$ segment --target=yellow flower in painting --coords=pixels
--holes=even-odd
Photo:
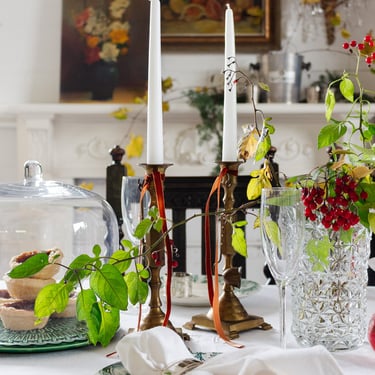
[[[135,157],[139,157],[142,155],[144,142],[143,137],[138,135],[136,136],[132,133],[130,141],[126,147],[125,148],[126,154],[129,159]]]
[[[98,37],[94,36],[87,36],[86,41],[87,46],[90,48],[96,48],[94,47],[98,46],[100,39]]]
[[[127,31],[123,29],[114,29],[113,31],[112,29],[109,35],[109,36],[112,42],[112,43],[119,44],[124,44],[128,42],[129,40],[129,36]]]
[[[130,5],[130,0],[111,0],[104,2],[100,2],[99,9],[92,6],[88,6],[81,12],[75,16],[75,27],[84,40],[85,44],[84,53],[84,62],[89,65],[101,60],[108,62],[117,62],[119,56],[127,54],[130,37],[130,23],[126,20],[128,16],[128,9]],[[109,7],[109,11],[104,8]]]
[[[126,55],[128,53],[129,49],[126,47],[124,47],[120,49],[120,55]]]

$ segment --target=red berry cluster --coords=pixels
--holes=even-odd
[[[352,48],[357,48],[361,55],[363,55],[365,59],[365,61],[370,67],[373,62],[375,62],[375,53],[374,49],[375,45],[375,41],[372,36],[373,35],[368,34],[364,37],[363,42],[358,42],[355,40],[353,40],[349,42],[344,42],[342,46],[345,50],[350,50],[352,53]]]
[[[335,181],[334,194],[329,195],[327,189],[319,186],[315,186],[311,188],[303,187],[302,197],[305,208],[305,217],[312,221],[317,220],[318,216],[321,217],[321,221],[324,227],[328,229],[330,228],[337,232],[339,229],[347,230],[358,223],[360,219],[358,215],[352,211],[352,203],[356,203],[359,199],[366,200],[367,198],[367,193],[362,190],[359,195],[357,191],[358,184],[350,175],[344,175],[343,176],[337,177]]]

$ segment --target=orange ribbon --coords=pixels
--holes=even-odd
[[[222,180],[227,173],[233,174],[238,172],[226,169],[225,167],[221,169],[220,173],[216,178],[214,182],[205,206],[205,264],[209,299],[213,312],[213,319],[215,328],[220,338],[230,345],[241,349],[243,345],[232,342],[226,335],[223,328],[220,316],[219,291],[219,277],[218,279],[219,272],[218,268],[219,260],[219,247],[218,234],[216,237],[214,264],[214,283],[212,279],[211,258],[210,224],[210,218],[209,211],[211,198],[216,191],[217,195],[217,211],[220,207],[220,188]]]
[[[165,175],[154,169],[152,173],[155,186],[156,195],[157,203],[159,214],[162,220],[162,232],[164,236],[164,243],[166,251],[167,262],[166,264],[167,268],[166,291],[166,308],[165,317],[163,322],[163,326],[167,326],[168,324],[171,311],[171,293],[172,267],[172,260],[173,256],[171,242],[168,233],[167,222],[166,217],[165,206],[164,193],[163,182]]]

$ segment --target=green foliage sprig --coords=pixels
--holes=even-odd
[[[305,215],[308,220],[322,225],[327,231],[327,235],[321,240],[306,244],[310,257],[316,257],[322,264],[326,264],[327,259],[334,242],[338,239],[344,243],[350,243],[355,232],[354,227],[358,222],[373,232],[375,231],[375,184],[374,180],[375,154],[374,138],[375,134],[375,125],[371,111],[371,102],[369,98],[375,92],[365,88],[360,78],[359,71],[360,64],[364,60],[370,69],[375,57],[375,41],[369,33],[361,43],[354,41],[343,43],[343,48],[356,57],[355,68],[353,72],[344,71],[339,77],[329,83],[325,99],[325,110],[326,123],[321,129],[318,135],[317,145],[319,149],[328,147],[331,159],[325,164],[318,167],[306,175],[291,179],[288,182],[299,184],[303,189],[303,199],[305,206]],[[339,95],[344,98],[349,107],[348,111],[342,118],[338,118],[335,113],[337,86],[339,90]]]

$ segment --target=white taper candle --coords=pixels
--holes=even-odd
[[[163,124],[162,101],[161,57],[161,49],[160,0],[150,0],[150,15],[149,38],[148,82],[148,96],[147,119],[147,164],[164,164]]]
[[[222,161],[237,161],[237,94],[236,85],[234,82],[237,76],[232,71],[236,69],[235,60],[235,37],[233,13],[228,3],[225,15],[225,40],[224,85],[224,96],[223,119],[223,138]]]

